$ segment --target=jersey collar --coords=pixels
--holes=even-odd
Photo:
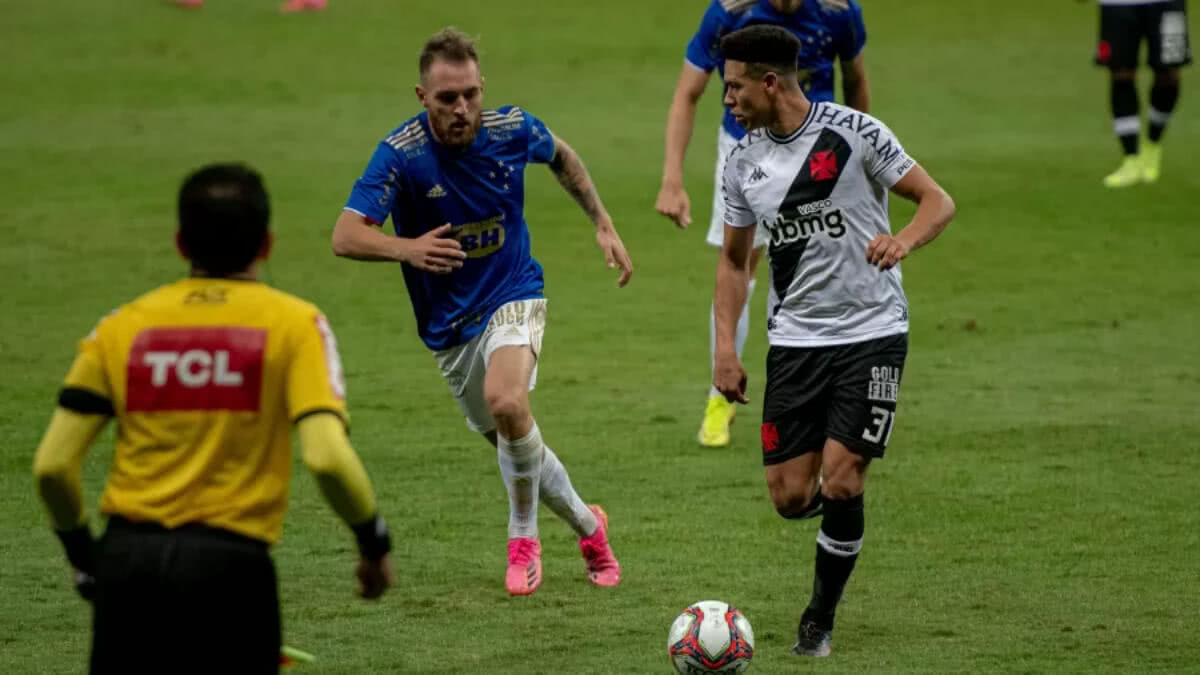
[[[820,103],[816,102],[811,102],[809,111],[801,125],[793,132],[785,136],[780,136],[774,133],[768,128],[764,130],[766,136],[777,143],[784,144],[789,143],[799,137],[807,128],[812,120],[815,116],[815,112]]]

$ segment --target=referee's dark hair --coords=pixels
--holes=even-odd
[[[184,254],[196,269],[215,277],[228,276],[246,270],[259,254],[267,240],[270,215],[269,199],[260,175],[244,164],[210,164],[188,175],[181,188],[178,201],[179,241]]]
[[[802,47],[800,40],[789,31],[777,25],[755,24],[733,32],[723,37],[720,42],[720,49],[724,59],[747,63],[747,73],[754,77],[760,77],[767,72],[774,72],[782,76],[793,76],[797,71],[797,63]],[[794,80],[794,77],[785,77],[784,80]]]

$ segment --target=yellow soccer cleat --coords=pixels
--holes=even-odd
[[[1162,147],[1160,143],[1151,142],[1147,140],[1143,142],[1139,157],[1141,163],[1142,177],[1143,181],[1147,183],[1154,183],[1160,178],[1161,168]]]
[[[1130,155],[1126,157],[1118,169],[1104,178],[1103,183],[1107,188],[1124,188],[1139,184],[1143,181],[1142,163],[1139,156]]]
[[[736,408],[721,395],[713,395],[708,399],[702,425],[698,435],[699,443],[706,447],[723,447],[728,445],[730,440],[730,433],[729,428],[736,414]]]

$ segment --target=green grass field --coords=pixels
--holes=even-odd
[[[271,0],[212,0],[202,12],[183,12],[155,2],[0,2],[0,235],[4,309],[0,319],[0,673],[81,673],[89,645],[89,612],[69,587],[63,556],[34,494],[30,461],[78,339],[109,309],[185,272],[172,244],[175,190],[184,173],[208,160],[243,159],[264,171],[274,200],[278,244],[267,280],[322,306],[338,333],[349,381],[354,436],[395,532],[398,585],[378,604],[352,595],[353,542],[298,463],[285,536],[276,550],[287,642],[317,654],[314,673],[669,673],[664,644],[672,617],[692,601],[719,598],[743,608],[758,633],[754,672],[1198,672],[1200,355],[1197,267],[1200,263],[1200,125],[1191,71],[1168,140],[1160,183],[1123,192],[1105,192],[1099,179],[1117,163],[1104,73],[1089,65],[1098,17],[1094,5],[1063,1],[865,0],[874,109],[958,202],[960,215],[941,240],[904,263],[914,325],[899,418],[887,459],[873,468],[867,491],[867,540],[839,617],[832,658],[817,663],[786,654],[810,586],[815,526],[778,519],[764,489],[757,432],[765,350],[761,284],[746,358],[753,402],[742,412],[729,449],[701,450],[694,441],[708,382],[707,316],[715,263],[700,226],[682,233],[652,212],[660,175],[662,126],[684,47],[703,11],[700,0],[609,0],[594,3],[335,0],[326,14],[281,17]],[[530,170],[528,215],[551,301],[549,332],[533,409],[584,498],[606,505],[625,580],[615,591],[590,588],[569,530],[542,510],[545,584],[532,598],[510,599],[503,589],[506,500],[492,449],[466,429],[415,329],[398,267],[335,260],[328,247],[331,224],[378,139],[415,112],[415,56],[425,36],[450,23],[481,36],[489,104],[518,103],[541,117],[583,154],[638,268],[629,288],[617,290],[584,217],[543,168]],[[686,168],[697,222],[707,218],[719,102],[711,85]],[[111,432],[89,457],[84,484],[92,513],[110,458]],[[905,223],[912,206],[895,204],[894,223]]]

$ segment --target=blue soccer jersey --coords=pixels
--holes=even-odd
[[[861,9],[856,0],[849,0],[847,9],[830,9],[818,0],[806,0],[798,11],[788,14],[779,13],[768,0],[713,0],[705,14],[698,30],[686,47],[686,61],[706,73],[717,69],[723,77],[723,60],[719,51],[720,40],[724,35],[752,24],[769,24],[787,28],[803,42],[798,66],[807,72],[806,93],[812,101],[833,101],[835,79],[833,63],[836,57],[849,62],[862,51],[866,41],[866,32]],[[726,108],[722,124],[725,130],[738,140],[747,134]]]
[[[524,215],[524,169],[529,162],[549,163],[555,155],[554,138],[542,122],[514,105],[483,112],[481,127],[475,140],[466,150],[449,149],[434,140],[425,111],[403,124],[380,143],[361,178],[356,182],[345,208],[381,225],[390,214],[397,237],[415,238],[446,223],[453,225],[452,233],[468,256],[461,268],[444,275],[427,273],[405,264],[403,270],[421,338],[431,350],[442,350],[464,343],[482,331],[492,313],[506,302],[543,297],[543,271],[531,254],[530,237]]]

